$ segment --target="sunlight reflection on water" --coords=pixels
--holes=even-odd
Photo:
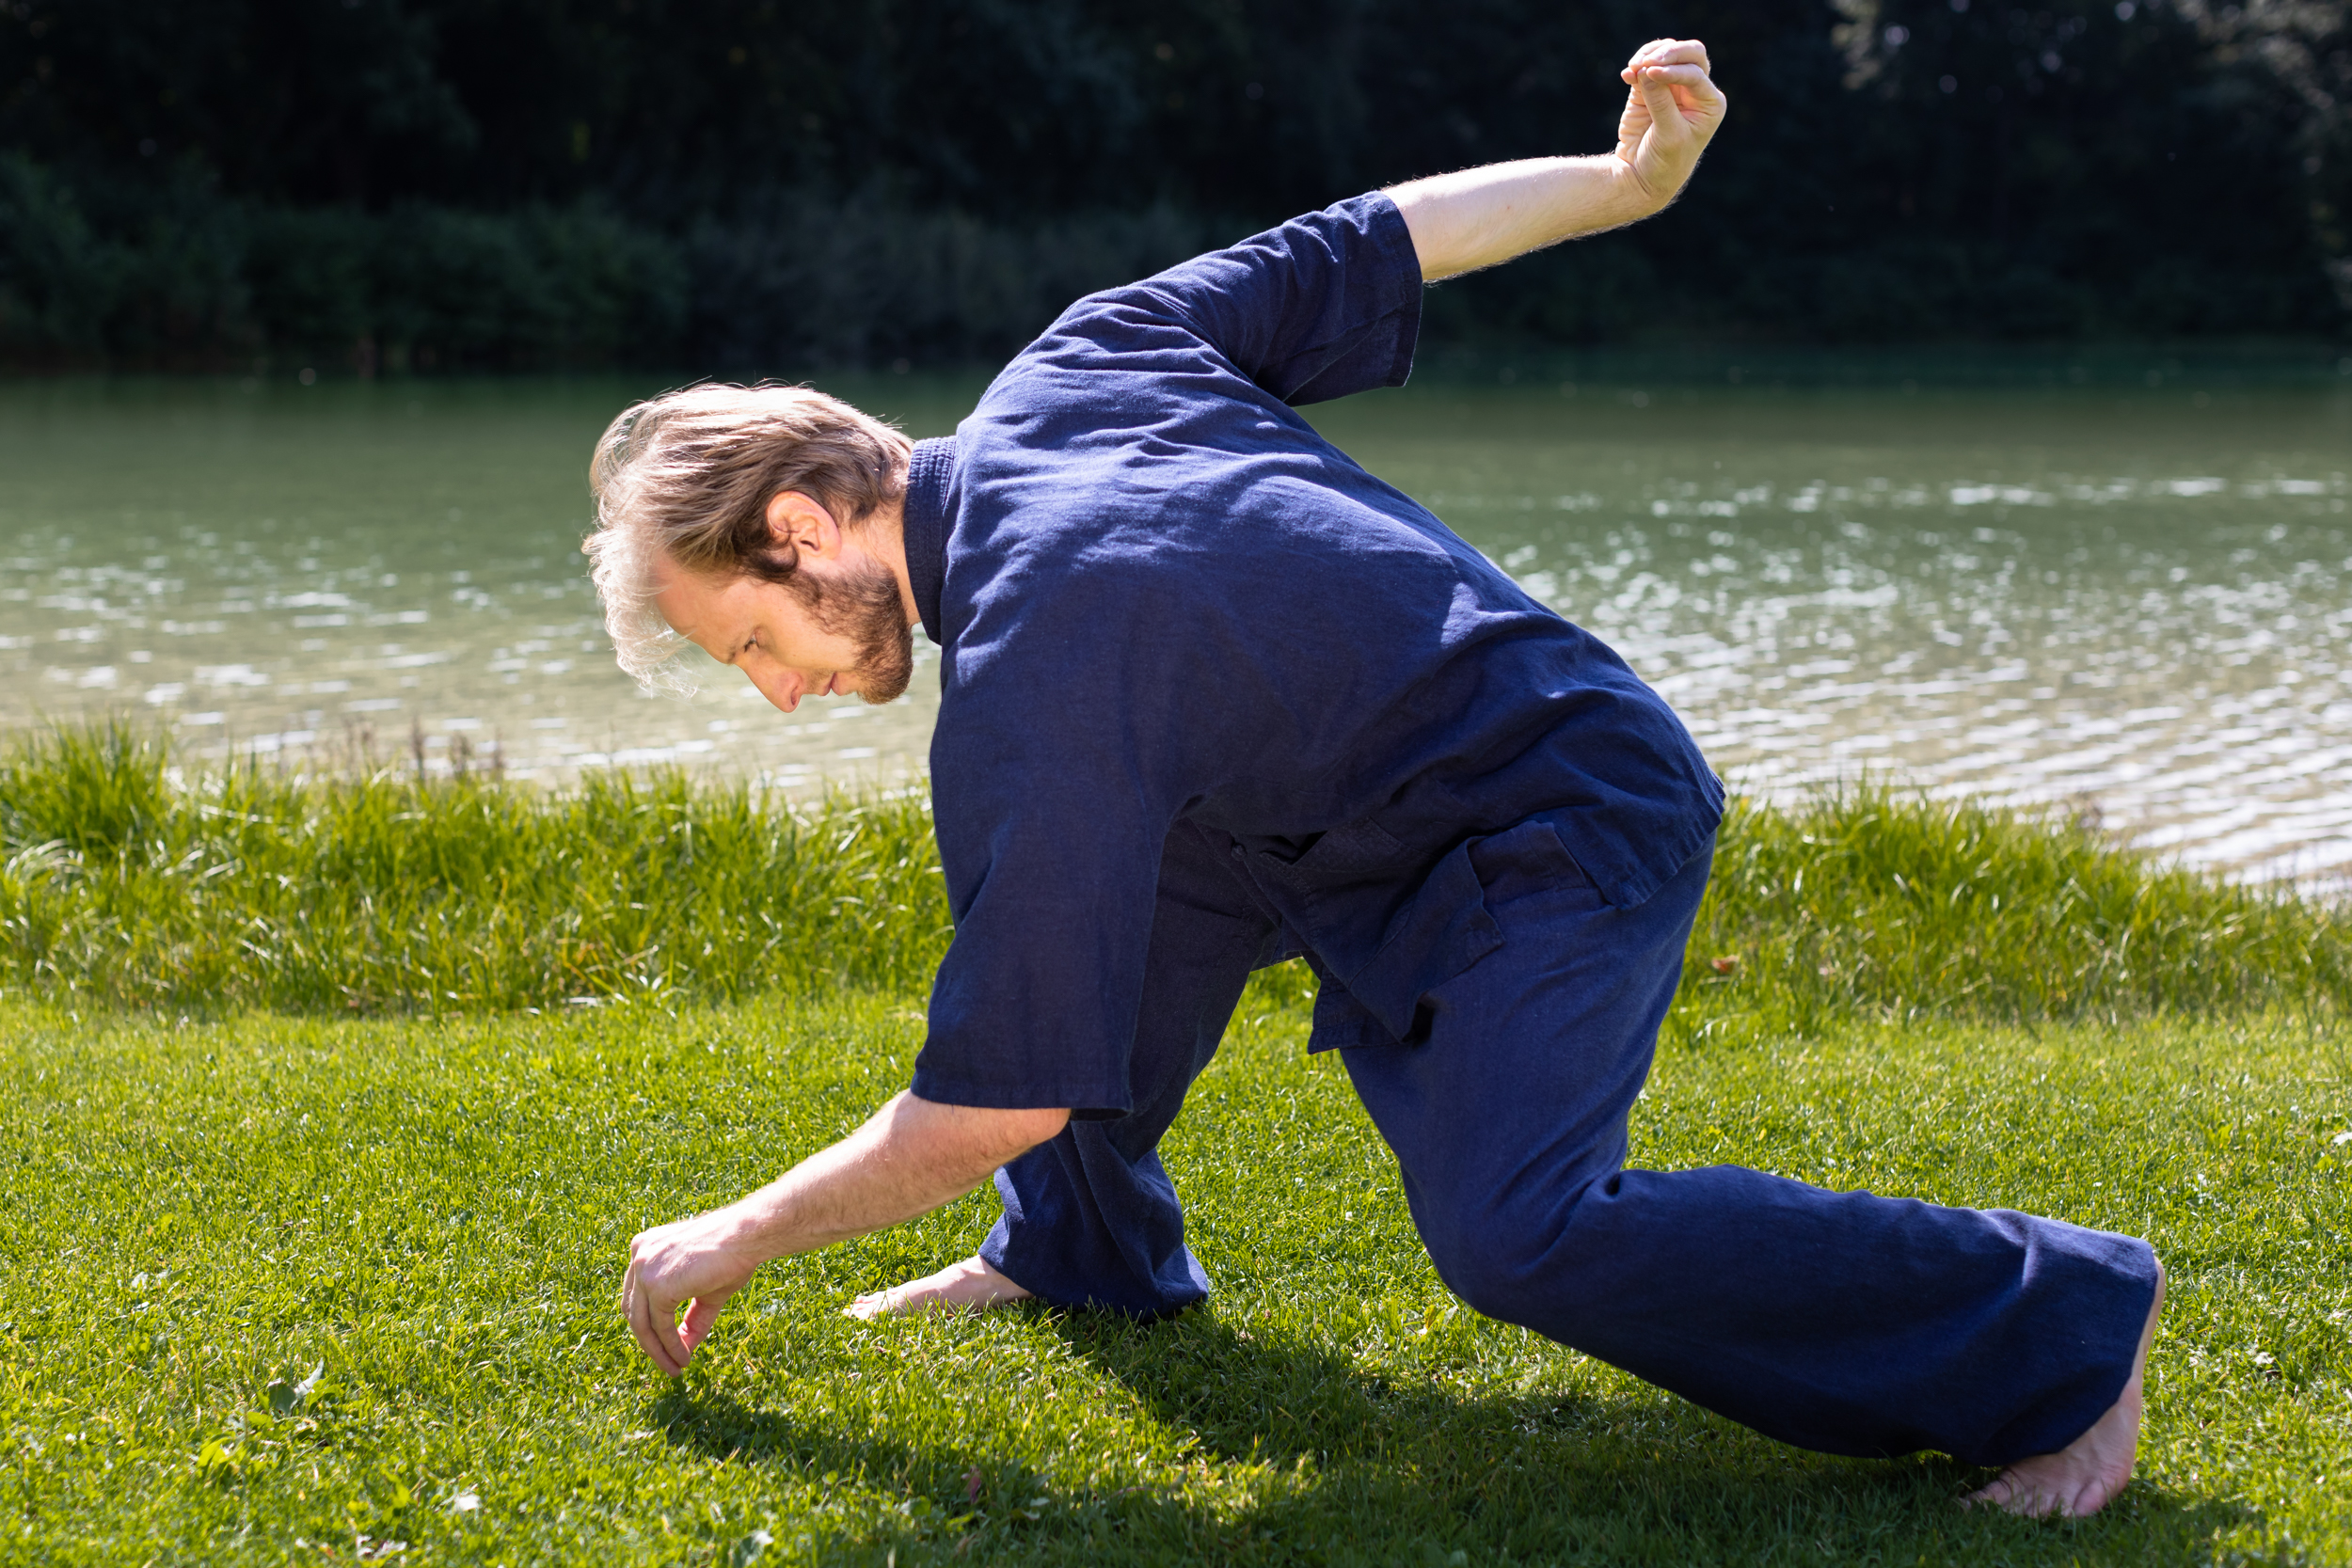
[[[1743,401],[1713,393],[1659,394],[1664,418],[1636,419],[1607,395],[1561,399],[1599,412],[1545,420],[1524,396],[1467,406],[1422,432],[1380,431],[1381,413],[1331,421],[1333,432],[1512,570],[1531,592],[1613,643],[1682,713],[1717,768],[1740,789],[1772,798],[1868,776],[1954,796],[2068,808],[2193,864],[2328,883],[2352,866],[2352,695],[2342,653],[2352,614],[2346,435],[2352,397],[2326,390],[2225,397],[1972,394],[1938,398],[1841,394]]]
[[[2193,863],[2322,882],[2352,871],[2352,688],[2342,652],[2352,617],[2352,522],[2346,515],[2352,398],[2341,389],[1950,392],[1545,386],[1495,391],[1427,377],[1422,386],[1311,411],[1367,467],[1421,499],[1544,599],[1610,641],[1677,706],[1726,778],[1767,796],[1870,776],[2011,802],[2061,804]],[[0,388],[0,724],[123,710],[167,724],[196,756],[251,752],[345,766],[363,757],[443,771],[497,754],[510,774],[563,784],[588,768],[672,764],[721,770],[790,791],[917,780],[937,695],[930,648],[909,701],[882,710],[842,700],[779,716],[723,670],[693,704],[642,698],[613,668],[575,546],[589,523],[583,461],[597,429],[637,389],[613,383],[275,388],[57,384]],[[882,377],[835,387],[922,436],[946,433],[978,384]]]

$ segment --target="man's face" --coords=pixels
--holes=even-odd
[[[772,705],[789,714],[804,697],[856,694],[869,704],[885,704],[904,694],[913,674],[913,637],[896,578],[882,563],[853,548],[826,560],[804,555],[791,578],[780,583],[746,577],[723,580],[687,572],[664,562],[657,570],[656,608],[671,627],[718,660],[739,668]]]

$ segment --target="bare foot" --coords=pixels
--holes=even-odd
[[[1993,1481],[1963,1500],[1963,1507],[1981,1502],[2026,1517],[2079,1517],[2094,1513],[2122,1491],[2135,1464],[2144,1402],[2144,1372],[2155,1328],[2165,1299],[2165,1276],[2160,1263],[2155,1295],[2143,1330],[2133,1372],[2115,1404],[2093,1425],[2062,1450],[2026,1458],[2007,1466]]]
[[[903,1283],[885,1291],[861,1295],[842,1309],[846,1315],[865,1321],[902,1314],[961,1309],[973,1310],[1027,1298],[1031,1293],[976,1256],[924,1277]]]

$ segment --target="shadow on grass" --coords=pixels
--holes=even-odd
[[[1402,1381],[1366,1371],[1334,1351],[1284,1338],[1264,1338],[1218,1320],[1212,1306],[1155,1323],[1140,1323],[1108,1313],[1051,1311],[1042,1314],[1072,1354],[1122,1386],[1163,1424],[1191,1433],[1202,1448],[1227,1461],[1295,1465],[1299,1460],[1377,1459],[1400,1437],[1439,1432],[1470,1415],[1499,1409],[1492,1401],[1470,1401],[1432,1383]],[[1521,1422],[1583,1426],[1593,1418],[1587,1402],[1548,1398],[1516,1412]]]
[[[2259,1522],[2249,1510],[2137,1486],[2091,1521],[2039,1523],[1961,1510],[1956,1498],[1982,1474],[1937,1457],[1866,1463],[1813,1454],[1773,1443],[1665,1395],[1480,1397],[1369,1375],[1331,1350],[1255,1337],[1201,1310],[1150,1324],[1104,1314],[1037,1311],[1072,1354],[1216,1463],[1229,1484],[1073,1492],[1033,1465],[924,1442],[919,1434],[859,1425],[853,1416],[756,1409],[719,1391],[671,1391],[654,1413],[672,1442],[717,1460],[782,1465],[807,1477],[850,1477],[918,1506],[890,1544],[908,1564],[954,1548],[954,1560],[1149,1561],[1208,1554],[1243,1561],[1344,1564],[1509,1561],[1662,1563],[1819,1560],[1898,1563],[2178,1562],[2210,1558],[2217,1541]]]

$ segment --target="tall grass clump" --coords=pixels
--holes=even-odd
[[[1867,786],[1778,809],[1736,801],[1720,835],[1711,885],[1692,941],[1681,1022],[1699,1035],[1732,1028],[1815,1034],[1836,1019],[1863,1016],[1899,1021],[1927,1015],[2022,1023],[2220,1012],[2274,1006],[2332,1011],[2352,1002],[2352,926],[2336,908],[2283,890],[2233,885],[2121,848],[2113,838],[2065,816],[2024,814],[1968,802],[1935,802]]]
[[[0,984],[125,1004],[375,1013],[549,1007],[582,999],[796,997],[844,988],[920,998],[950,933],[930,816],[921,800],[834,798],[808,806],[681,774],[597,773],[567,794],[476,775],[426,780],[404,769],[315,779],[252,763],[183,775],[158,739],[118,724],[19,736],[0,757]],[[2157,865],[2071,822],[1864,789],[1788,808],[1736,804],[1724,828],[1673,1030],[1697,1039],[1818,1033],[1841,1020],[1940,1017],[2027,1023],[2284,1006],[2332,1013],[2352,1002],[2352,927],[2330,906]],[[1251,1006],[1295,1006],[1311,987],[1295,966],[1260,980]]]
[[[835,799],[815,808],[787,807],[743,787],[691,783],[681,775],[597,774],[567,795],[476,777],[427,781],[400,770],[312,781],[251,763],[183,778],[158,741],[120,725],[24,736],[0,762],[0,974],[19,985],[130,1004],[378,1012],[501,1009],[669,993],[713,1001],[762,990],[794,996],[841,987],[912,992],[925,987],[949,927],[926,806],[919,801]]]

